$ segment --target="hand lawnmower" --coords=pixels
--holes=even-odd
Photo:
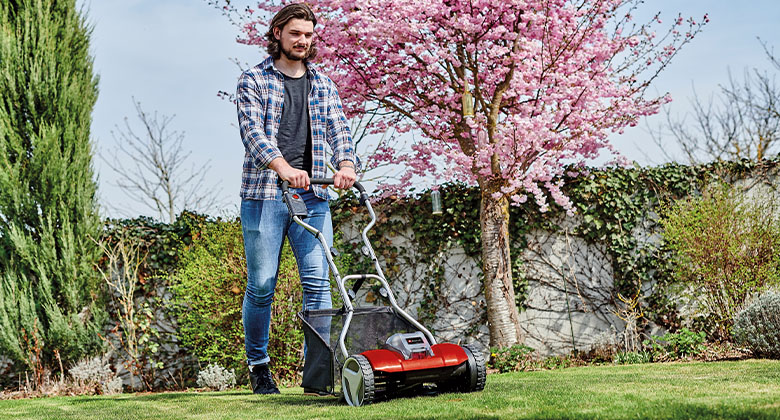
[[[351,406],[359,406],[400,395],[413,395],[426,391],[451,392],[469,392],[480,391],[485,387],[486,374],[485,361],[481,353],[468,347],[449,343],[437,343],[432,333],[399,307],[367,236],[377,219],[365,190],[358,181],[354,185],[360,194],[359,203],[366,206],[371,219],[362,232],[362,253],[373,261],[376,274],[352,274],[341,277],[333,259],[338,253],[329,247],[322,232],[302,220],[308,215],[305,203],[295,191],[290,191],[288,182],[284,181],[281,186],[285,202],[292,220],[317,237],[325,251],[325,255],[343,301],[343,306],[338,309],[304,310],[297,314],[303,323],[306,345],[302,387],[309,392],[336,395],[337,382],[340,378],[342,398]],[[357,293],[366,280],[378,281],[381,286],[379,292],[391,306],[355,306]],[[333,185],[333,179],[311,179],[312,185]],[[351,289],[347,290],[348,281],[353,283]]]

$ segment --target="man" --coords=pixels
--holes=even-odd
[[[267,35],[269,58],[240,75],[237,91],[237,107],[240,130],[245,149],[241,193],[241,219],[248,271],[247,286],[242,309],[246,351],[252,389],[257,394],[279,394],[269,369],[268,343],[272,302],[283,240],[287,237],[297,261],[302,284],[304,310],[331,308],[331,300],[327,261],[321,245],[312,234],[290,220],[278,186],[279,179],[288,181],[303,198],[308,209],[307,223],[323,232],[332,244],[332,225],[325,186],[310,186],[310,178],[326,178],[325,144],[333,151],[331,161],[337,171],[333,177],[336,188],[351,188],[356,178],[356,161],[353,144],[335,84],[308,62],[317,55],[313,40],[316,17],[309,7],[303,4],[291,4],[283,8],[273,17]]]

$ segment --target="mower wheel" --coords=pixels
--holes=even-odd
[[[367,358],[358,354],[350,357],[345,361],[342,370],[342,391],[345,401],[351,406],[360,406],[370,404],[373,400],[375,395],[374,374],[371,366]]]
[[[473,350],[468,346],[463,346],[464,351],[465,350],[468,357],[468,377],[469,381],[463,392],[472,392],[481,391],[484,389],[486,381],[486,363],[484,357],[480,352]]]
[[[467,346],[462,346],[467,356],[466,367],[465,373],[461,374],[446,381],[437,383],[438,392],[474,392],[483,390],[485,385],[486,377],[486,367],[484,358],[481,353],[474,350]]]

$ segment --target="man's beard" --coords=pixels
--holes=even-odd
[[[291,61],[300,61],[304,60],[308,57],[309,49],[307,49],[304,51],[302,56],[294,55],[293,56],[294,53],[292,48],[286,50],[283,46],[281,49],[286,58]]]

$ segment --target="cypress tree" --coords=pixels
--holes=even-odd
[[[54,371],[102,348],[98,334],[106,313],[94,303],[100,280],[93,266],[100,255],[93,238],[98,239],[101,227],[97,206],[90,137],[91,112],[97,97],[97,78],[93,73],[93,62],[88,50],[91,30],[73,0],[5,0],[0,3],[0,353],[12,358],[17,366],[39,373],[47,369]]]

